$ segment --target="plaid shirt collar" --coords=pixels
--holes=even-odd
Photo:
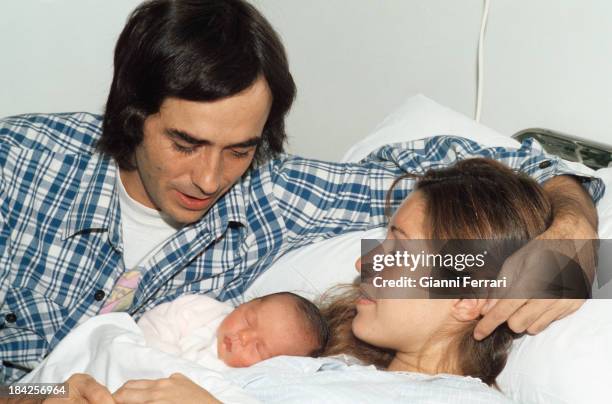
[[[120,227],[118,194],[115,183],[118,172],[116,166],[111,159],[94,153],[84,170],[85,174],[81,181],[81,185],[75,198],[66,216],[62,231],[64,241],[80,232],[91,230],[107,230],[109,234],[109,240],[116,249],[121,247],[121,231]]]
[[[68,212],[62,229],[63,239],[67,239],[80,232],[92,230],[106,230],[109,234],[109,240],[115,248],[122,250],[120,213],[118,195],[116,184],[118,173],[117,165],[109,158],[97,154],[92,156],[85,169],[85,173],[92,173],[84,176],[79,190]],[[221,237],[230,222],[237,223],[245,227],[248,226],[245,206],[243,184],[239,181],[215,203],[204,217],[193,225],[194,229],[197,233],[213,231],[215,238]]]

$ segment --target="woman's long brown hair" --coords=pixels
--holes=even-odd
[[[529,240],[542,233],[552,222],[552,207],[542,188],[530,177],[516,172],[496,161],[480,158],[462,160],[449,168],[430,170],[421,176],[408,174],[396,180],[388,193],[387,206],[393,205],[394,188],[397,183],[407,178],[416,179],[414,191],[420,191],[426,203],[426,221],[431,239],[478,239],[501,240]],[[351,355],[368,364],[373,364],[380,368],[387,368],[394,356],[393,350],[378,348],[357,339],[353,334],[351,328],[352,321],[356,314],[355,302],[358,292],[355,287],[346,286],[342,292],[331,292],[322,299],[322,312],[329,324],[331,336],[324,355],[329,356],[343,353]],[[472,337],[475,321],[456,336],[453,350],[462,354],[453,365],[461,374],[479,378],[489,385],[494,385],[497,377],[505,365],[509,348],[516,335],[505,325],[499,327],[488,337],[479,342]]]

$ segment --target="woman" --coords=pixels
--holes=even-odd
[[[388,372],[369,369],[370,376],[363,380],[377,380],[375,374],[385,374],[399,378],[406,385],[422,386],[441,385],[426,395],[422,402],[475,402],[502,403],[506,400],[501,394],[483,384],[494,386],[495,380],[505,365],[508,350],[515,335],[504,325],[483,341],[473,339],[473,330],[485,303],[482,298],[444,299],[373,299],[362,295],[356,287],[347,292],[334,298],[323,308],[329,321],[332,337],[326,351],[325,356],[344,354],[357,358],[365,365],[373,365]],[[420,177],[409,175],[407,180],[417,180],[413,191],[391,218],[387,239],[464,239],[529,240],[541,233],[550,225],[552,218],[551,204],[536,182],[492,160],[468,159],[446,169],[429,171]],[[207,392],[181,376],[176,375],[163,381],[129,381],[115,395],[117,402],[134,402],[156,395],[170,402],[191,397],[197,402],[217,402]],[[335,385],[329,382],[321,396],[292,395],[306,401],[329,402]],[[321,366],[307,378],[294,378],[296,389],[326,371]],[[255,389],[253,393],[259,399],[267,401],[274,386],[266,386],[267,395]],[[332,367],[328,379],[332,371],[356,369],[350,366]],[[430,378],[435,374],[447,374],[441,378]],[[413,402],[419,400],[411,395]]]
[[[324,308],[333,334],[326,355],[346,353],[390,371],[412,371],[432,374],[445,373],[476,377],[491,386],[505,365],[508,350],[515,335],[507,326],[498,327],[491,336],[482,341],[477,341],[471,336],[486,299],[384,299],[372,300],[353,288]],[[484,159],[468,159],[460,162],[448,169],[430,171],[418,179],[413,192],[404,202],[391,219],[387,240],[400,239],[474,239],[527,241],[542,233],[552,222],[552,209],[549,201],[538,184],[529,177],[517,174],[498,162]],[[487,258],[501,264],[512,251],[505,249],[502,255]]]

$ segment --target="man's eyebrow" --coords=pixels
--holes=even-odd
[[[257,146],[260,144],[262,139],[261,136],[255,136],[251,138],[239,143],[229,145],[228,147],[233,148],[246,148],[250,147]]]
[[[398,233],[405,237],[407,239],[409,239],[408,235],[400,228],[394,225],[390,225],[390,228],[391,232]]]
[[[170,137],[177,138],[185,142],[195,146],[205,145],[209,145],[213,144],[208,140],[204,139],[199,139],[182,130],[176,129],[165,129],[166,134]],[[254,136],[242,142],[232,144],[227,146],[227,148],[246,148],[250,147],[257,146],[261,143],[261,136]]]
[[[177,138],[183,141],[192,145],[209,145],[212,143],[207,140],[198,139],[189,134],[188,133],[178,129],[166,129],[165,132],[169,137]]]

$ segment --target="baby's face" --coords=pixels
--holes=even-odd
[[[316,346],[313,338],[306,332],[307,328],[297,310],[295,301],[291,297],[280,295],[282,296],[270,296],[254,300],[239,306],[224,319],[217,331],[218,344],[217,349],[219,358],[232,367],[247,367],[268,358],[280,355],[307,356]]]

